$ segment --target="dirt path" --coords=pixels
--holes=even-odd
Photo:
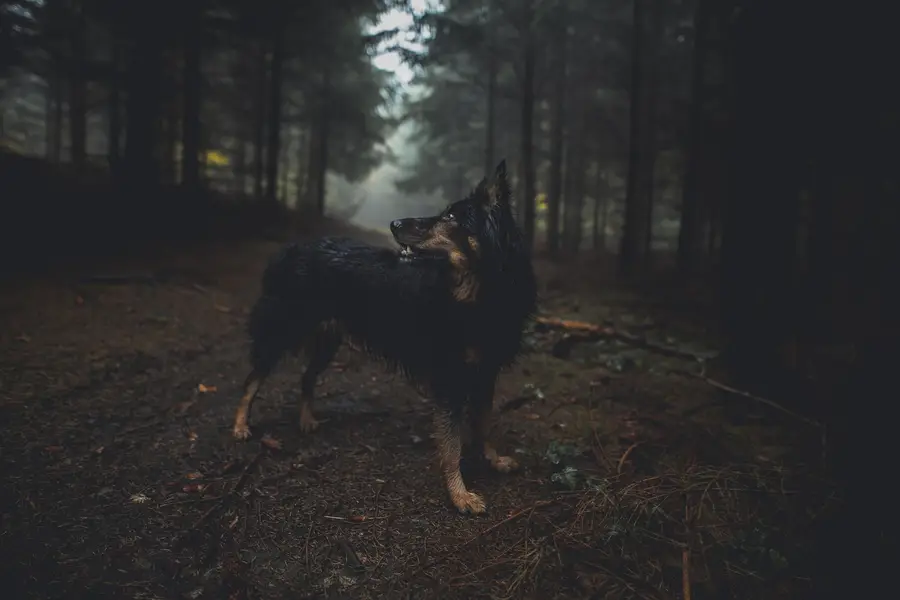
[[[254,439],[238,444],[230,438],[231,419],[246,366],[244,318],[258,290],[258,277],[275,243],[248,243],[70,272],[64,280],[36,280],[0,295],[0,409],[3,413],[0,578],[12,598],[319,598],[669,597],[680,595],[684,570],[696,595],[747,589],[771,597],[809,591],[803,568],[810,556],[802,539],[790,537],[784,523],[801,528],[797,510],[819,502],[812,492],[788,496],[770,491],[807,468],[796,449],[818,434],[800,428],[787,434],[770,410],[748,401],[725,401],[705,382],[671,373],[696,365],[603,341],[575,346],[567,358],[553,357],[558,332],[534,332],[528,337],[532,351],[498,385],[498,444],[520,457],[524,471],[504,478],[467,467],[472,487],[486,496],[491,514],[474,520],[451,511],[432,461],[429,404],[401,380],[347,349],[321,383],[318,416],[326,421],[314,435],[302,436],[296,429],[299,368],[290,361],[268,385],[254,411]],[[668,340],[697,334],[688,324],[651,322],[630,297],[611,292],[601,299],[584,290],[553,290],[553,275],[544,274],[543,307],[559,316],[615,323]],[[745,501],[736,484],[781,499],[765,526],[780,529],[779,538],[746,520],[758,503]],[[718,543],[724,554],[686,567],[684,547],[711,549]],[[128,274],[129,280],[112,284],[84,279],[103,274]],[[720,507],[712,519],[702,513],[708,501]],[[686,523],[713,527],[705,533],[688,531]],[[762,551],[771,574],[752,561]],[[734,515],[721,505],[734,501]]]

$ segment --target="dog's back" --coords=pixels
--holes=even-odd
[[[250,315],[249,332],[253,343],[252,358],[254,368],[259,374],[267,375],[285,353],[299,350],[313,332],[324,324],[337,324],[341,333],[349,336],[370,352],[418,379],[427,377],[434,366],[446,361],[441,356],[464,344],[461,338],[461,315],[456,315],[448,284],[448,269],[433,264],[426,268],[400,262],[396,251],[375,247],[347,238],[324,238],[308,243],[292,244],[283,249],[270,263],[263,276],[262,293]]]

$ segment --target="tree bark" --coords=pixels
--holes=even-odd
[[[115,179],[119,174],[121,156],[121,143],[122,129],[121,106],[121,61],[122,47],[118,38],[114,38],[113,42],[111,62],[108,103],[108,163]]]
[[[563,246],[567,254],[574,255],[580,250],[583,233],[583,221],[586,173],[587,169],[587,122],[588,86],[584,69],[578,64],[573,71],[571,97],[571,112],[573,117],[570,123],[572,129],[568,137],[570,143],[567,154],[565,204],[563,231]]]
[[[702,197],[699,182],[701,175],[702,156],[705,147],[704,130],[705,132],[704,88],[707,57],[707,40],[710,17],[711,0],[698,0],[694,21],[694,40],[692,78],[692,101],[690,117],[690,148],[683,189],[681,219],[678,242],[678,267],[683,275],[688,275],[695,269],[704,249],[703,228],[703,207],[707,204]]]
[[[280,196],[286,204],[288,198],[289,172],[290,160],[289,158],[293,143],[293,130],[289,127],[286,132],[285,140],[281,148],[280,165],[279,169],[280,177]]]
[[[247,193],[248,175],[248,145],[243,135],[239,135],[237,143],[236,155],[234,172],[235,176],[235,185],[237,196],[241,198]]]
[[[162,83],[162,50],[160,37],[156,31],[138,17],[133,16],[132,38],[134,42],[129,62],[127,108],[127,130],[124,163],[127,182],[137,191],[145,193],[159,185],[160,166],[157,149],[159,138],[158,124],[161,106],[160,88]]]
[[[268,53],[262,45],[259,49],[257,75],[257,92],[255,100],[254,159],[254,197],[261,200],[264,194],[265,156],[266,106],[266,102],[268,83]]]
[[[199,156],[201,152],[201,124],[200,120],[202,76],[201,65],[204,8],[202,0],[196,0],[188,3],[183,48],[184,53],[183,86],[182,163],[182,182],[187,189],[196,190],[200,185],[200,169]]]
[[[304,207],[304,202],[307,197],[308,176],[309,174],[308,169],[304,169],[304,165],[309,163],[310,149],[310,133],[308,128],[303,128],[301,124],[297,142],[297,154],[296,159],[297,171],[295,197],[295,209],[302,211]]]
[[[562,202],[564,131],[567,76],[567,20],[562,16],[557,28],[555,41],[554,86],[552,99],[550,165],[547,211],[547,250],[550,258],[556,258],[559,252],[560,216]]]
[[[69,90],[69,118],[71,142],[71,157],[73,166],[77,172],[82,172],[85,166],[87,158],[87,96],[86,63],[87,58],[86,45],[86,21],[84,13],[84,8],[80,0],[74,0],[71,4],[73,23],[70,42],[71,46],[71,60],[69,68],[70,81]]]
[[[799,188],[796,126],[792,121],[798,115],[796,77],[795,51],[789,50],[794,30],[785,22],[780,22],[775,10],[759,9],[742,16],[735,29],[733,109],[734,126],[731,159],[731,194],[724,213],[722,248],[722,305],[727,346],[726,354],[740,384],[748,387],[763,381],[770,389],[756,389],[761,393],[778,395],[783,382],[779,351],[791,332],[794,300],[793,278],[799,203]]]
[[[318,145],[316,150],[317,158],[315,186],[316,196],[316,216],[325,216],[325,210],[327,190],[327,178],[329,151],[330,119],[329,105],[331,93],[331,69],[329,65],[323,63],[322,91],[321,89]]]
[[[608,201],[608,190],[602,167],[598,161],[595,175],[594,192],[593,228],[592,247],[596,250],[600,249],[605,250],[606,242],[607,209]]]
[[[266,177],[267,183],[266,197],[269,202],[276,203],[278,199],[278,173],[280,153],[280,138],[282,107],[283,70],[285,47],[285,25],[281,23],[276,23],[272,49],[271,72],[271,84],[269,100],[269,120],[267,153],[268,157]]]
[[[533,249],[535,224],[535,181],[533,147],[533,127],[535,94],[534,90],[536,51],[534,35],[532,23],[533,11],[529,1],[529,6],[526,12],[524,52],[524,65],[522,83],[521,125],[522,133],[522,175],[524,179],[523,216],[523,229],[525,245],[529,250]]]
[[[487,99],[485,133],[485,155],[484,172],[485,176],[490,175],[495,167],[495,128],[498,67],[498,59],[493,38],[489,37],[487,50],[488,72]],[[489,0],[488,9],[488,29],[494,26],[494,5],[493,0]]]
[[[654,168],[656,151],[654,126],[656,105],[653,90],[657,73],[658,44],[662,20],[660,0],[634,0],[634,29],[630,129],[629,169],[627,183],[625,218],[619,258],[620,273],[627,276],[646,267],[652,235],[651,221],[652,217]]]

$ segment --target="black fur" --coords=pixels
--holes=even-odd
[[[524,325],[535,309],[536,285],[530,258],[510,208],[505,163],[501,163],[491,180],[483,180],[472,193],[433,218],[397,220],[390,225],[396,241],[411,252],[377,248],[342,237],[286,246],[272,261],[263,275],[262,293],[249,318],[252,372],[249,377],[245,416],[244,435],[239,435],[237,417],[235,435],[246,437],[246,416],[257,388],[285,354],[307,348],[309,363],[302,383],[304,398],[311,400],[317,376],[328,366],[345,336],[415,382],[428,388],[454,428],[467,404],[490,405],[497,372],[514,361],[520,349]]]

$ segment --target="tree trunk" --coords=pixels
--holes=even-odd
[[[237,196],[241,199],[247,193],[248,173],[248,145],[242,134],[238,136],[234,171],[235,179],[234,184]]]
[[[254,196],[258,199],[262,199],[264,192],[265,158],[264,154],[265,150],[264,146],[266,122],[266,101],[268,81],[268,53],[262,45],[259,49],[259,63],[257,73],[257,93],[255,101],[254,162]]]
[[[295,199],[295,209],[301,211],[304,209],[304,202],[307,197],[308,176],[309,174],[308,169],[304,169],[304,164],[308,164],[310,153],[310,140],[311,136],[308,128],[303,128],[301,124],[297,142],[297,152],[296,161],[297,169]]]
[[[698,0],[694,21],[694,40],[692,78],[692,103],[690,117],[690,148],[682,195],[682,207],[678,243],[678,266],[683,275],[688,275],[695,269],[704,247],[703,232],[703,207],[707,204],[701,196],[699,182],[701,174],[702,157],[706,141],[703,134],[705,130],[704,89],[707,54],[707,40],[710,17],[711,0]]]
[[[76,172],[82,172],[85,166],[87,158],[87,96],[86,63],[87,58],[86,47],[86,22],[84,14],[84,8],[81,1],[77,0],[72,2],[71,8],[73,16],[73,27],[71,35],[71,61],[69,69],[70,80],[69,93],[69,118],[71,142],[71,160]]]
[[[722,244],[722,304],[727,357],[739,384],[754,388],[760,393],[778,395],[781,391],[783,371],[779,354],[782,345],[791,334],[794,298],[793,276],[798,218],[799,192],[796,125],[793,121],[799,113],[797,80],[796,50],[792,50],[793,25],[780,21],[776,10],[749,10],[735,26],[733,110],[734,126],[731,160],[732,173],[730,198],[725,208]],[[768,389],[754,387],[762,381]]]
[[[318,194],[316,188],[318,180],[317,171],[317,166],[319,158],[319,138],[321,135],[321,126],[314,116],[310,121],[309,125],[309,132],[307,144],[307,166],[305,180],[305,192],[303,206],[303,210],[316,215]]]
[[[63,104],[64,86],[63,79],[59,72],[61,67],[59,58],[54,55],[47,81],[46,115],[47,123],[47,159],[57,165],[61,160],[63,124],[64,119]]]
[[[485,175],[490,175],[495,167],[495,122],[498,67],[494,49],[492,46],[489,50],[488,63],[488,79],[487,102],[485,132],[485,156],[484,171]]]
[[[122,130],[121,107],[121,59],[122,47],[120,42],[116,37],[113,42],[111,62],[108,103],[108,162],[114,178],[118,178],[121,158],[121,140]]]
[[[562,202],[563,172],[563,146],[567,77],[567,20],[561,15],[557,27],[555,43],[554,86],[552,101],[550,162],[549,185],[547,207],[547,251],[551,258],[556,258],[559,250],[560,215]]]
[[[587,169],[587,134],[588,122],[587,118],[588,90],[584,69],[579,69],[573,73],[571,110],[573,117],[570,123],[572,130],[568,137],[570,144],[567,154],[565,204],[565,213],[563,227],[563,248],[567,254],[574,255],[580,250],[583,233],[583,221],[586,173]]]
[[[162,82],[162,55],[161,40],[156,30],[136,17],[132,17],[136,22],[132,32],[133,46],[128,67],[127,130],[124,163],[127,181],[136,191],[147,192],[158,186],[160,171],[158,152],[159,131],[158,126],[161,106],[160,89]]]
[[[655,156],[655,96],[652,92],[655,86],[657,55],[660,28],[662,24],[660,0],[634,0],[634,33],[632,65],[629,167],[626,198],[625,219],[619,257],[620,274],[628,275],[646,267],[652,234],[651,230],[653,183]]]
[[[525,244],[529,251],[533,249],[535,224],[535,181],[533,147],[533,129],[535,96],[534,87],[536,55],[536,51],[533,28],[531,23],[533,16],[529,0],[529,7],[527,11],[524,51],[524,64],[522,84],[521,124],[522,132],[522,176],[524,180],[524,195],[521,200],[523,204],[523,230]]]
[[[328,146],[330,131],[330,116],[329,105],[331,93],[331,69],[329,65],[323,63],[323,74],[319,123],[319,134],[317,152],[317,164],[315,184],[316,196],[316,215],[325,216],[325,211],[327,187],[328,153]]]
[[[602,167],[600,162],[597,162],[596,168],[594,190],[593,232],[592,247],[596,250],[600,249],[605,250],[606,240],[607,211],[608,199],[608,190]]]
[[[267,183],[266,197],[269,202],[277,203],[278,179],[278,173],[280,154],[280,138],[282,107],[283,68],[285,47],[284,49],[285,26],[283,23],[278,23],[275,28],[272,53],[271,70],[268,141],[267,153],[268,157],[266,177]]]
[[[288,127],[286,133],[286,138],[281,148],[280,165],[279,169],[280,175],[280,197],[287,205],[290,167],[290,160],[289,158],[293,143],[293,128]]]
[[[183,48],[184,56],[183,79],[182,154],[182,181],[184,186],[192,191],[200,187],[201,122],[200,123],[202,77],[201,64],[204,6],[202,0],[195,0],[187,4],[187,10]]]

